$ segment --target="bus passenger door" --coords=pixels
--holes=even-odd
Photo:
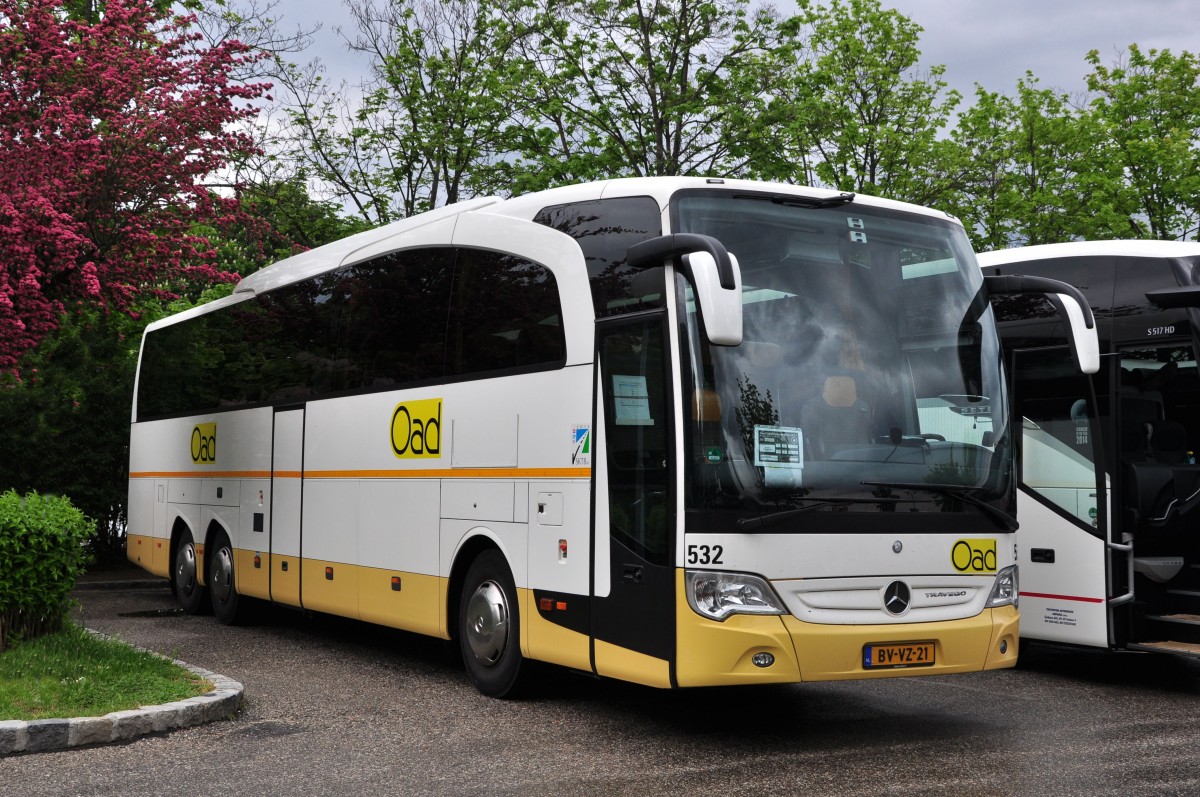
[[[675,447],[665,317],[661,312],[598,323],[597,332],[597,445],[592,620],[593,660],[597,673],[655,686],[670,686],[673,680],[675,571],[671,557],[674,550],[674,496],[672,468]]]
[[[275,413],[272,455],[271,511],[269,532],[271,579],[271,599],[276,602],[300,607],[301,539],[301,526],[303,478],[304,407],[292,407]]]
[[[1017,533],[1022,638],[1101,647],[1110,646],[1110,605],[1116,609],[1128,602],[1121,598],[1127,591],[1128,554],[1109,544],[1108,482],[1100,457],[1098,408],[1091,378],[1079,371],[1066,347],[1016,351],[1013,357],[1015,416],[1020,434],[1018,509],[1019,529]]]

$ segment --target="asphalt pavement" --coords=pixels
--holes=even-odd
[[[1037,652],[1014,671],[756,688],[661,691],[541,668],[531,696],[510,702],[485,698],[469,684],[451,648],[438,640],[281,608],[268,610],[257,624],[234,628],[178,611],[166,586],[77,591],[79,619],[90,627],[240,681],[245,687],[243,708],[234,718],[119,743],[0,758],[0,796],[139,795],[521,795],[812,795],[1057,796],[1200,795],[1200,663],[1152,656],[1117,656],[1057,651]]]

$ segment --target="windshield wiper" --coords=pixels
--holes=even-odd
[[[812,499],[812,503],[805,506],[773,513],[751,518],[740,518],[736,522],[739,529],[746,530],[756,529],[775,524],[792,517],[829,506],[843,506],[860,503],[900,503],[906,499],[886,498],[844,498]]]
[[[768,201],[773,204],[792,207],[821,209],[841,206],[852,202],[856,195],[851,192],[843,192],[834,196],[826,197],[812,197],[784,194],[774,195],[736,194],[733,199],[747,199],[761,201]]]
[[[982,491],[983,488],[949,484],[863,481],[861,485],[901,489],[930,491],[961,500],[980,509],[1010,530],[1016,530],[1018,526],[1017,520],[1007,513],[991,505],[971,493]]]

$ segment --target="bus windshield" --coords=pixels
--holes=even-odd
[[[689,288],[680,282],[689,340],[684,348],[686,496],[689,531],[886,530],[903,517],[937,530],[962,531],[963,513],[974,513],[982,528],[1012,528],[1008,410],[995,324],[968,241],[960,225],[938,217],[849,202],[808,202],[801,196],[690,191],[678,193],[672,203],[673,229],[716,236],[738,259],[743,277],[744,343],[734,348],[707,344]],[[864,522],[846,525],[846,513],[856,513]]]

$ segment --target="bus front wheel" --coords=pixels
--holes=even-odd
[[[468,676],[481,693],[494,697],[513,696],[517,690],[522,670],[523,658],[520,650],[519,615],[513,578],[502,554],[493,549],[482,552],[470,565],[463,586],[459,608],[458,633],[460,647]]]
[[[196,548],[190,532],[185,530],[177,541],[173,563],[171,584],[177,600],[184,613],[195,614],[203,612],[206,596],[205,588],[199,583],[198,562]]]

